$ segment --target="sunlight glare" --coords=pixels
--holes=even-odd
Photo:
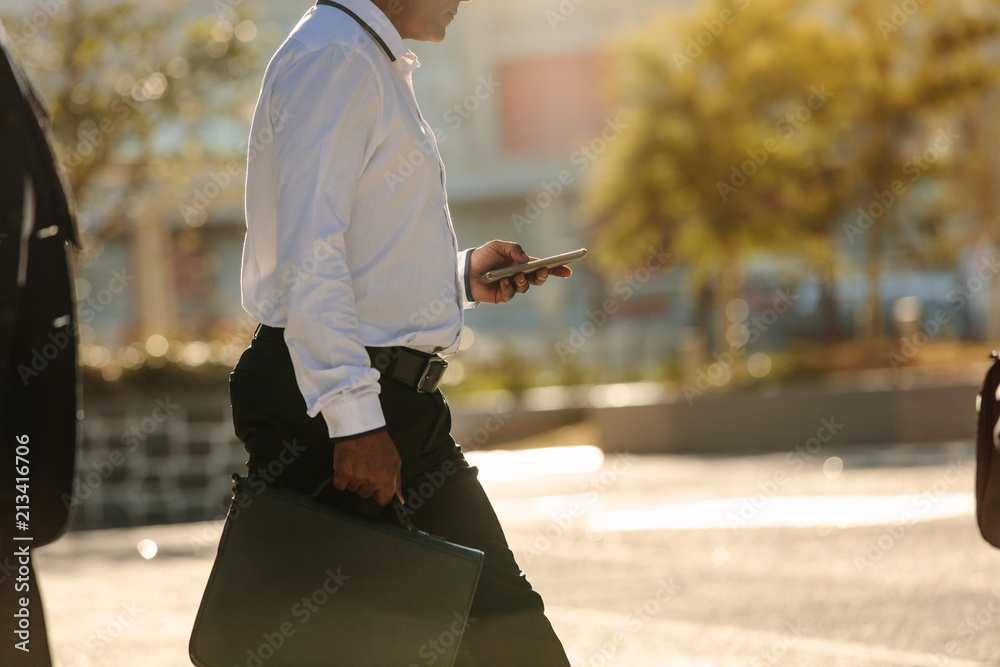
[[[594,471],[600,468],[604,460],[603,452],[599,448],[592,446],[568,446],[514,451],[478,451],[466,453],[466,457],[470,464],[479,468],[479,479],[484,480],[496,480],[503,481],[559,474],[586,473]]]
[[[674,504],[642,509],[611,511],[589,517],[586,529],[594,531],[693,530],[734,528],[756,528],[833,526],[839,528],[858,526],[917,522],[973,514],[975,509],[974,495],[956,493],[932,497],[925,494],[910,494],[894,496],[877,496],[871,495],[841,496],[739,497]]]

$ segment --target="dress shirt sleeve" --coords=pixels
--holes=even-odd
[[[271,104],[272,118],[288,118],[287,126],[275,132],[279,270],[288,285],[285,336],[298,382],[310,416],[323,415],[332,439],[373,431],[386,425],[379,401],[378,371],[373,369],[359,333],[352,281],[346,259],[345,232],[350,225],[363,225],[370,221],[351,219],[356,183],[379,141],[382,112],[381,85],[371,63],[357,48],[336,43],[298,56],[275,75]]]
[[[475,301],[472,294],[471,277],[471,270],[470,266],[472,253],[476,248],[471,248],[458,253],[458,262],[457,260],[459,282],[462,288],[462,303],[463,309],[470,309],[478,306],[479,302]]]

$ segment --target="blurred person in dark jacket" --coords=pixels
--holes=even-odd
[[[72,202],[51,150],[48,115],[19,64],[8,37],[0,23],[0,383],[0,619],[0,666],[51,665],[41,599],[32,566],[32,550],[57,539],[68,523],[69,503],[63,501],[72,494],[77,434],[77,403],[78,397],[76,315],[71,287],[70,244],[78,245]]]

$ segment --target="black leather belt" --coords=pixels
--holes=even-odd
[[[431,354],[400,346],[393,347],[366,347],[373,367],[377,369],[383,377],[388,377],[405,385],[420,393],[432,393],[436,391],[447,367],[447,361],[439,355]],[[253,338],[284,344],[284,329],[260,324]]]

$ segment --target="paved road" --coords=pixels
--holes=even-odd
[[[550,617],[569,650],[574,666],[831,666],[1000,665],[1000,553],[981,542],[974,523],[971,491],[974,471],[971,442],[932,447],[895,446],[864,450],[809,449],[750,457],[606,456],[587,448],[564,450],[558,460],[573,465],[576,473],[518,477],[526,469],[545,470],[553,458],[542,453],[487,453],[476,460],[523,568],[547,601]],[[187,664],[187,638],[210,567],[220,525],[209,523],[74,533],[36,554],[57,667],[179,667]],[[157,543],[157,555],[145,560],[137,548],[142,539]],[[563,440],[587,442],[586,431],[566,431]]]

